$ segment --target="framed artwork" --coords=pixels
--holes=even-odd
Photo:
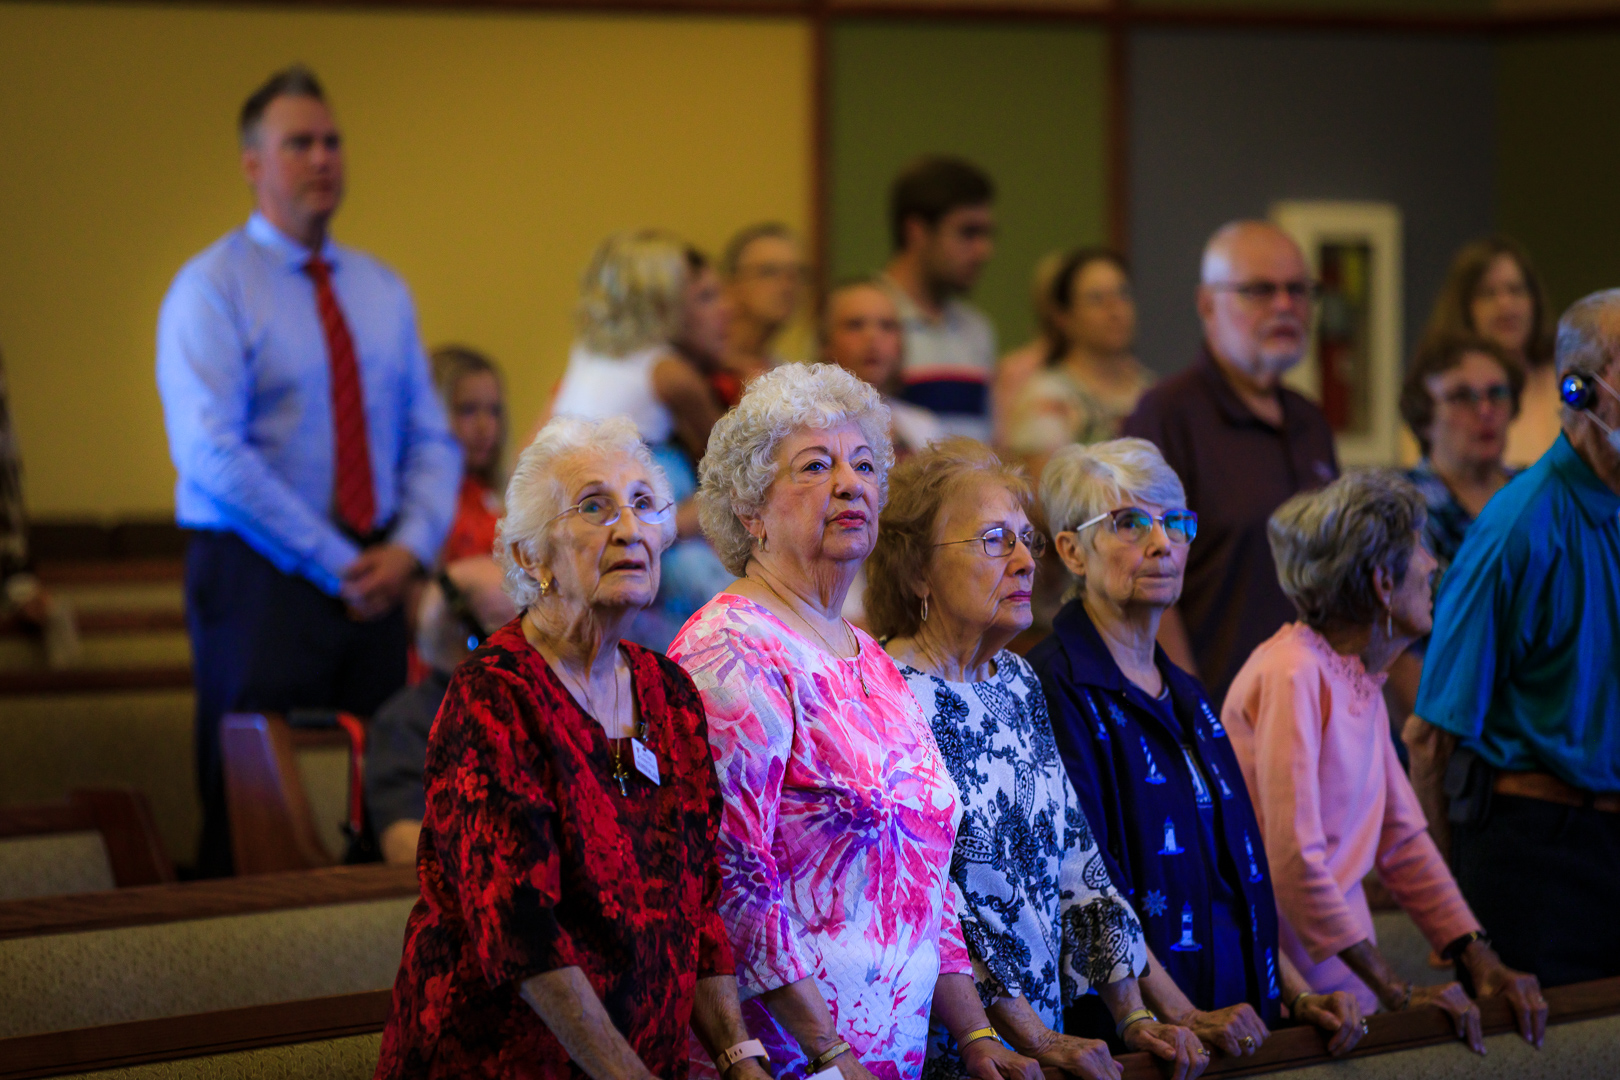
[[[1321,404],[1334,432],[1341,465],[1398,465],[1400,458],[1398,398],[1402,376],[1402,226],[1399,208],[1386,202],[1284,201],[1272,205],[1270,219],[1298,242],[1323,293],[1316,307],[1307,357],[1284,378],[1285,383]]]

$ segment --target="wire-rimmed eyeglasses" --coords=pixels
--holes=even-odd
[[[607,527],[616,523],[622,515],[624,507],[609,495],[590,495],[548,520],[547,524],[571,513],[578,513],[586,522],[601,527]],[[659,525],[668,521],[674,507],[674,502],[662,502],[652,495],[644,494],[635,497],[629,507],[634,515],[642,522],[651,525]]]
[[[1197,531],[1197,513],[1184,509],[1171,509],[1156,518],[1146,510],[1138,507],[1125,507],[1102,513],[1077,526],[1073,531],[1077,534],[1087,528],[1107,520],[1115,534],[1133,543],[1137,543],[1149,536],[1156,521],[1163,525],[1167,538],[1174,544],[1188,544],[1195,538]]]
[[[1033,558],[1038,559],[1044,555],[1047,545],[1047,537],[1031,528],[1020,533],[1003,526],[997,526],[989,529],[981,535],[962,540],[944,542],[933,546],[938,547],[980,542],[986,555],[993,558],[1006,558],[1011,556],[1019,542],[1023,543]]]

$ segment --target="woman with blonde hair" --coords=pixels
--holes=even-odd
[[[583,276],[576,314],[578,336],[549,414],[597,419],[621,414],[631,419],[669,477],[676,501],[677,542],[666,555],[659,596],[638,618],[630,636],[639,643],[662,652],[687,618],[731,579],[700,535],[695,504],[696,469],[721,408],[692,350],[694,334],[718,348],[724,341],[724,317],[717,282],[706,256],[672,233],[650,229],[616,234],[601,242]]]

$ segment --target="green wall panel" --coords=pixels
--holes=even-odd
[[[896,171],[919,153],[946,152],[963,155],[991,171],[998,188],[999,241],[996,253],[973,298],[995,321],[1003,350],[1023,342],[1033,327],[1028,284],[1034,262],[1047,251],[1106,238],[1105,124],[1106,48],[1104,34],[1092,27],[851,21],[834,25],[831,35],[831,126],[830,257],[835,277],[880,269],[890,255],[886,213],[888,187]]]
[[[1620,33],[1584,33],[1578,36],[1532,37],[1502,44],[1499,53],[1498,219],[1502,230],[1526,243],[1543,274],[1557,310],[1593,290],[1620,285],[1620,202],[1614,193],[1620,174],[1620,144],[1613,135],[1620,127],[1620,94],[1615,91],[1614,72],[1620,69]]]

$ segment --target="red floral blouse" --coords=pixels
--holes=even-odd
[[[585,1077],[518,990],[533,974],[580,966],[617,1028],[656,1076],[676,1080],[686,1077],[687,1032],[697,978],[736,973],[732,950],[716,908],[719,884],[715,845],[722,806],[708,745],[704,709],[689,677],[670,659],[625,642],[646,745],[657,755],[662,783],[657,786],[635,771],[623,744],[630,795],[622,796],[613,774],[612,746],[599,725],[574,701],[513,620],[456,671],[430,736],[425,770],[426,814],[418,854],[421,896],[410,917],[376,1077]]]

